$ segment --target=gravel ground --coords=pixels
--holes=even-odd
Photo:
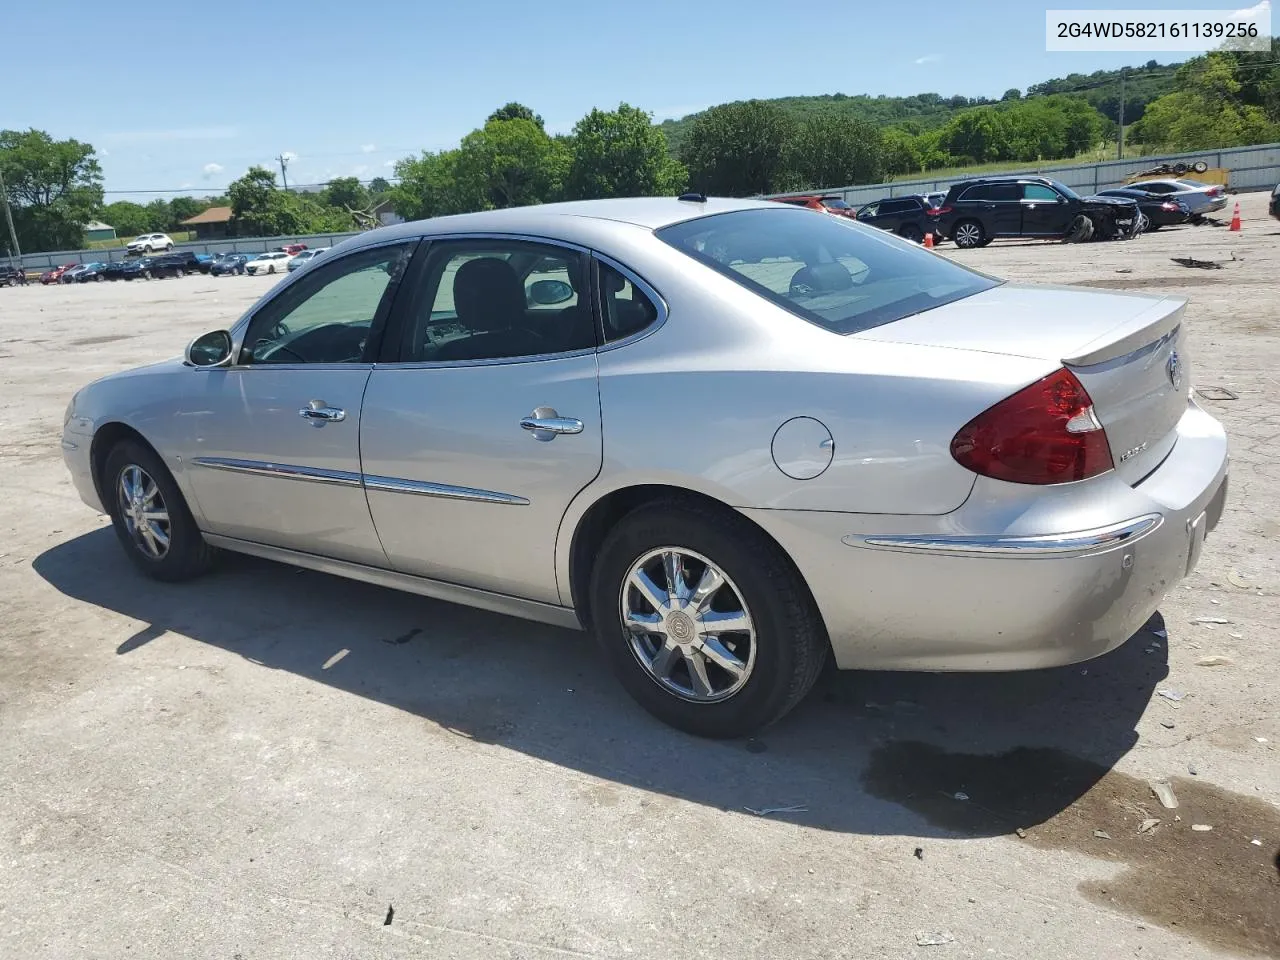
[[[1124,244],[1007,243],[947,255],[1007,278],[1187,294],[1195,381],[1233,438],[1232,496],[1196,573],[1165,602],[1160,619],[1110,656],[1077,667],[1015,675],[832,674],[793,716],[752,742],[702,743],[657,724],[619,692],[584,636],[244,558],[180,588],[143,581],[127,567],[109,530],[74,495],[59,456],[60,417],[73,390],[95,376],[176,353],[192,335],[226,324],[273,284],[275,278],[207,278],[0,291],[0,458],[6,489],[0,510],[0,955],[12,957],[406,958],[699,957],[1143,957],[1280,956],[1280,659],[1275,651],[1280,610],[1280,318],[1276,310],[1280,225],[1265,217],[1266,195],[1243,196],[1244,231],[1207,226],[1163,231]],[[1169,777],[1181,806],[1164,810],[1147,783]],[[1221,270],[1184,269],[1172,256],[1228,261]]]

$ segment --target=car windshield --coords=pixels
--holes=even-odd
[[[658,229],[657,236],[671,246],[803,318],[841,334],[855,333],[937,307],[994,287],[998,281],[845,218],[815,217],[803,212],[780,208],[773,210],[756,209],[706,216]]]
[[[1069,187],[1061,182],[1054,180],[1049,180],[1048,183],[1069,200],[1077,200],[1081,197]]]

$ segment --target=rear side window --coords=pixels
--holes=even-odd
[[[797,211],[752,209],[708,216],[677,223],[655,232],[667,244],[801,317],[839,334],[859,332],[955,301],[996,286],[997,281],[945,259],[886,237],[882,232],[838,217],[812,217]]]
[[[1019,201],[1021,198],[1021,188],[1019,184],[1015,183],[997,183],[990,185],[990,194],[989,199],[996,201]]]
[[[964,201],[988,200],[992,199],[992,187],[988,184],[979,184],[970,187],[962,193],[958,199]]]

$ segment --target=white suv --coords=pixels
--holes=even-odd
[[[151,253],[159,251],[166,252],[172,250],[174,244],[170,237],[163,233],[154,233],[139,236],[134,240],[127,244],[127,251],[133,253]]]

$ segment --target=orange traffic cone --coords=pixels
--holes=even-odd
[[[932,232],[927,232],[924,236],[924,242],[923,244],[925,249],[933,249],[935,245]]]
[[[1232,232],[1241,232],[1241,223],[1240,206],[1239,201],[1236,201],[1229,229]]]

